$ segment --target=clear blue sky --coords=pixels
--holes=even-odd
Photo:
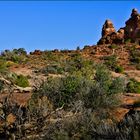
[[[126,21],[130,16],[132,8],[137,8],[140,12],[140,2],[132,1],[100,1],[99,2],[95,1],[91,1],[87,2],[81,1],[74,2],[74,1],[57,1],[48,2],[50,1],[42,2],[36,1],[28,2],[24,1],[18,2],[10,2],[0,2],[0,50],[24,47],[27,51],[31,51],[35,49],[47,50],[56,48],[61,49],[74,49],[78,46],[82,47],[85,45],[90,45],[95,44],[99,39],[101,35],[101,31],[103,23],[107,19],[111,19],[113,22],[116,29],[124,26]]]

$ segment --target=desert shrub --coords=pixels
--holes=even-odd
[[[18,48],[20,49],[14,49],[10,51],[11,50],[6,50],[1,53],[1,57],[5,60],[8,61],[12,61],[16,63],[20,63],[24,62],[27,58],[26,57],[27,52],[22,48]]]
[[[50,140],[48,139],[55,140],[81,140],[79,139],[88,140],[95,140],[92,134],[94,133],[94,123],[92,115],[90,114],[91,112],[86,111],[85,113],[80,116],[81,115],[69,118],[71,117],[66,118],[61,121],[59,121],[56,123],[49,125],[46,131],[46,133],[44,139],[45,140]]]
[[[53,103],[55,108],[63,106],[70,107],[71,104],[77,100],[82,100],[84,103],[86,107],[95,109],[98,107],[104,107],[113,106],[114,103],[117,102],[115,95],[115,94],[123,92],[124,86],[123,80],[119,78],[112,78],[112,77],[108,70],[103,66],[98,67],[94,70],[94,75],[84,75],[85,71],[76,71],[75,73],[68,75],[63,76],[65,77],[60,77],[48,79],[42,86],[39,92],[37,93],[41,96],[47,96],[49,100]]]
[[[50,73],[51,74],[60,74],[71,73],[71,74],[78,71],[85,71],[85,74],[90,74],[86,72],[86,70],[88,71],[92,70],[93,71],[94,64],[93,61],[82,58],[81,54],[77,53],[73,53],[75,54],[70,54],[69,57],[68,56],[65,60],[63,57],[63,59],[59,56],[58,55],[59,59],[56,59],[60,61],[55,61],[54,63],[54,61],[50,63],[45,68],[41,69],[40,68],[40,72],[41,72],[47,75]]]
[[[140,93],[140,82],[139,82],[134,79],[129,79],[131,80],[127,83],[126,92],[131,93]]]
[[[39,90],[39,95],[42,96],[47,96],[49,100],[53,103],[55,108],[60,107],[66,105],[64,106],[68,106],[70,103],[71,101],[72,103],[76,95],[78,89],[79,83],[79,79],[76,77],[71,76],[67,76],[65,77],[58,78],[52,79],[54,78],[49,78],[42,86],[40,92]]]
[[[105,62],[104,63],[109,69],[119,73],[122,73],[124,71],[122,66],[119,66],[118,63],[116,55],[110,55],[112,56],[107,56],[103,58]]]
[[[123,92],[125,87],[124,86],[123,79],[119,78],[113,78],[108,70],[103,66],[98,66],[96,70],[95,76],[94,80],[95,80],[93,85],[88,93],[86,93],[85,98],[85,103],[86,107],[90,108],[94,108],[95,109],[99,107],[110,107],[117,104],[118,102],[118,101],[115,95]]]
[[[28,87],[29,86],[29,82],[27,77],[20,74],[21,75],[14,74],[14,73],[9,77],[13,83],[21,87]]]
[[[65,61],[64,70],[66,72],[72,73],[76,71],[82,71],[82,69],[93,69],[94,63],[94,62],[87,59],[85,59],[80,55],[82,54],[74,54],[72,55],[71,56],[71,57]]]
[[[123,73],[124,71],[123,67],[118,65],[117,65],[115,69],[115,72],[119,73]]]
[[[10,59],[12,61],[16,63],[22,62],[21,61],[21,60],[20,56],[16,55],[13,54]]]
[[[135,46],[132,46],[130,50],[130,61],[135,64],[140,64],[140,50],[135,48]]]
[[[118,135],[119,130],[110,118],[109,120],[106,119],[100,119],[98,120],[96,116],[99,116],[103,114],[104,112],[104,111],[100,114],[96,112],[98,115],[95,116],[94,113],[88,110],[85,111],[81,113],[83,114],[75,116],[66,118],[61,121],[57,121],[56,123],[51,124],[47,127],[46,132],[44,139],[45,140],[84,140],[105,140],[104,137],[107,139],[112,139],[114,138],[114,136]],[[113,135],[113,138],[112,137]]]
[[[117,59],[116,55],[110,55],[112,56],[107,56],[103,58],[105,62],[105,64],[109,69],[114,70],[115,70],[117,63]]]
[[[62,74],[64,70],[63,71],[63,67],[62,67],[58,64],[54,65],[49,65],[42,69],[41,72],[45,74],[45,75],[52,74]]]
[[[20,54],[23,55],[27,55],[27,53],[25,49],[23,48],[19,48],[18,51],[19,56]]]
[[[45,56],[47,60],[49,60],[53,61],[57,60],[56,56],[53,52],[49,51],[47,51]]]
[[[0,61],[0,73],[6,73],[7,71],[7,66],[5,61],[1,60]]]

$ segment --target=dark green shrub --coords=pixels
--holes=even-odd
[[[123,67],[118,65],[117,67],[116,65],[115,72],[119,73],[123,73],[124,71]]]
[[[131,93],[140,93],[140,82],[139,82],[134,79],[130,79],[130,80],[127,85],[126,90],[126,92]]]

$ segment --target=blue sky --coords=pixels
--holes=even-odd
[[[53,2],[46,1],[42,2],[36,1],[29,1],[31,2],[23,1],[19,2],[15,1],[11,2],[10,1],[4,2],[0,1],[0,50],[17,48],[22,47],[26,49],[27,51],[31,51],[35,49],[48,50],[57,48],[60,49],[74,49],[78,46],[82,47],[85,45],[91,45],[96,44],[100,37],[101,33],[102,26],[105,20],[108,19],[112,20],[116,29],[124,26],[126,21],[130,16],[132,8],[137,8],[140,12],[140,1],[86,1],[88,2],[80,1],[75,2],[73,1],[51,1]]]

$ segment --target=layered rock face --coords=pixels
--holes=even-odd
[[[136,42],[136,43],[140,44],[140,15],[137,10],[138,9],[133,9],[131,15],[131,16],[128,21],[125,22],[126,26],[122,28],[121,28],[116,32],[115,28],[114,28],[113,24],[110,20],[106,20],[103,26],[102,31],[102,36],[100,40],[99,40],[97,44],[99,45],[102,44],[123,44],[126,40],[130,39],[132,42]]]

